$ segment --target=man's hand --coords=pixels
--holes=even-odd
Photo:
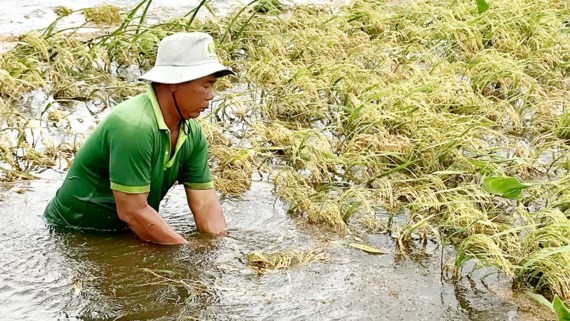
[[[185,188],[188,204],[193,214],[197,228],[201,232],[207,233],[216,236],[226,236],[226,223],[215,189],[201,190],[192,190],[185,186]]]
[[[133,232],[140,238],[146,241],[166,245],[175,245],[188,243],[188,241],[171,228],[164,219],[148,204],[147,200],[148,194],[129,194],[117,191],[113,191],[119,218],[126,223]]]

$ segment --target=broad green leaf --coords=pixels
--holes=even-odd
[[[486,177],[483,181],[482,188],[486,191],[490,193],[500,195],[505,198],[512,199],[522,199],[522,190],[532,186],[533,185],[524,184],[520,183],[516,178],[510,177]]]
[[[564,304],[560,298],[556,295],[555,296],[552,305],[558,317],[559,321],[570,321],[570,311]]]
[[[377,254],[385,254],[389,253],[389,252],[385,250],[381,250],[367,245],[366,244],[356,243],[350,243],[349,246],[362,250],[368,253]]]
[[[518,200],[522,199],[523,194],[522,189],[515,189],[517,190],[513,190],[502,195],[502,197],[513,200]]]
[[[478,13],[480,14],[488,10],[489,8],[489,6],[485,0],[476,0],[476,2],[478,9]]]
[[[503,194],[511,191],[517,189],[522,189],[530,187],[532,185],[523,184],[519,182],[516,178],[512,177],[503,177],[497,176],[495,177],[486,177],[483,182],[483,187],[486,191],[497,194]]]

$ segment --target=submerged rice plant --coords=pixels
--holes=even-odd
[[[247,255],[248,265],[259,273],[262,274],[269,270],[286,269],[297,266],[300,266],[328,260],[328,255],[325,253],[313,250],[309,251],[284,250],[284,251],[267,254],[260,252],[253,252]]]

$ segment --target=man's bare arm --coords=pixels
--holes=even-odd
[[[201,232],[202,232],[217,236],[221,236],[226,235],[226,230],[227,228],[226,223],[215,189],[201,190],[192,190],[186,187],[185,189],[187,197],[188,204],[193,214],[197,228]]]
[[[184,244],[189,243],[170,226],[148,203],[147,200],[148,194],[130,194],[117,191],[113,191],[114,196],[116,203],[119,219],[125,222],[134,233],[140,238],[145,241],[166,245]]]

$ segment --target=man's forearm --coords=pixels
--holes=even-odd
[[[199,219],[195,214],[195,219],[197,228],[200,232],[207,233],[218,236],[226,235],[226,231],[227,227],[224,215],[223,215],[221,207],[218,202],[212,202],[203,204],[199,210],[192,210],[198,212],[202,214]],[[202,219],[201,218],[202,216],[206,216]]]
[[[172,228],[151,206],[148,205],[143,208],[133,213],[123,213],[120,217],[138,237],[146,241],[165,245],[184,244],[188,243],[185,239]]]
[[[186,192],[188,203],[194,217],[197,228],[200,232],[211,234],[217,236],[222,236],[226,235],[226,230],[227,228],[225,219],[215,190],[214,189],[202,190],[194,190],[186,188]]]

